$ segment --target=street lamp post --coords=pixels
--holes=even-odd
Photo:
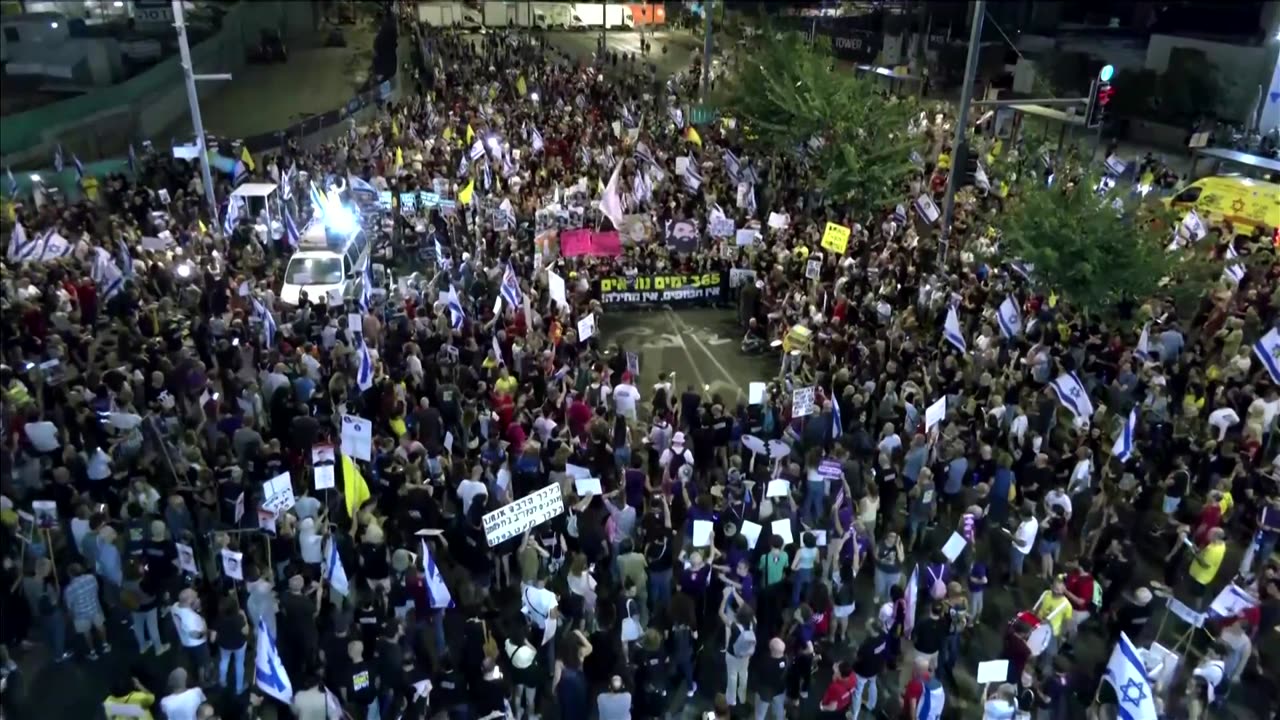
[[[942,221],[942,236],[940,246],[940,264],[945,264],[949,245],[949,236],[954,215],[955,203],[955,195],[961,180],[961,169],[967,155],[967,127],[969,107],[972,97],[980,49],[982,28],[985,10],[985,0],[974,0],[973,17],[967,55],[965,75],[956,122],[955,140],[953,144],[952,163],[945,194]]]
[[[710,76],[713,44],[711,6],[711,0],[707,0],[702,6],[704,14],[704,39],[701,92],[701,102],[705,104],[708,100],[710,89],[711,80]]]
[[[196,83],[197,79],[222,80],[231,80],[231,74],[211,76],[195,76],[185,25],[182,0],[173,0],[172,7],[187,95],[189,103],[193,129],[196,137],[205,196],[214,227],[220,227],[218,209],[208,155],[207,144],[201,116]]]

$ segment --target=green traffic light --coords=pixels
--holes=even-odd
[[[1101,82],[1110,82],[1114,73],[1114,68],[1112,65],[1108,64],[1101,69],[1098,77]]]

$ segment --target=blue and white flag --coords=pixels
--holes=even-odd
[[[1094,414],[1094,407],[1087,391],[1075,372],[1066,372],[1053,381],[1051,385],[1059,400],[1075,417],[1089,419]]]
[[[1274,383],[1280,383],[1280,329],[1273,328],[1253,345],[1255,354],[1267,369]]]
[[[85,173],[84,167],[82,163],[78,158],[78,156],[73,153],[73,162],[78,180],[83,180]]]
[[[300,242],[300,233],[290,211],[286,208],[283,212],[284,237],[286,242],[290,248],[296,249]]]
[[[463,155],[460,160],[457,172],[458,177],[467,177],[470,170],[470,163],[467,156]]]
[[[517,218],[512,204],[509,198],[503,200],[496,212],[496,229],[501,229],[514,230],[517,224]]]
[[[648,202],[652,199],[652,184],[643,169],[636,173],[633,183],[632,194],[637,204]]]
[[[58,144],[55,149],[53,160],[53,165],[55,173],[61,173],[64,169],[64,161],[63,152],[60,144]]]
[[[493,182],[491,169],[487,162],[482,168],[482,183],[485,190],[488,191],[492,190]]]
[[[223,227],[225,235],[229,236],[233,234],[236,226],[238,224],[243,203],[243,197],[234,195],[229,197],[225,214]]]
[[[685,125],[685,121],[683,113],[681,109],[677,107],[671,107],[668,111],[671,119],[678,129],[684,129]]]
[[[535,153],[541,152],[544,148],[544,139],[538,130],[535,127],[530,129],[530,139],[532,148]]]
[[[233,185],[238,186],[250,178],[250,170],[246,163],[242,160],[236,160],[233,169]]]
[[[309,188],[309,198],[311,205],[311,209],[314,216],[323,217],[324,210],[326,206],[325,199],[323,195],[312,181]]]
[[[1150,346],[1150,322],[1144,325],[1135,350],[1135,355],[1140,359],[1144,361],[1150,361],[1154,359]]]
[[[348,173],[348,187],[354,193],[363,193],[368,195],[377,196],[378,192],[369,182],[359,177]]]
[[[446,297],[446,306],[450,314],[451,322],[452,329],[461,329],[464,323],[466,317],[458,296],[455,289],[451,283],[449,291]]]
[[[912,720],[941,720],[945,705],[946,695],[945,688],[936,676],[925,681],[922,696],[918,702],[916,716]]]
[[[125,279],[123,274],[116,264],[110,253],[98,247],[94,264],[92,269],[91,276],[97,287],[98,294],[105,300],[109,300],[123,289]]]
[[[277,325],[271,312],[261,303],[256,298],[252,298],[252,304],[255,315],[262,323],[263,337],[265,345],[269,348],[274,346],[274,342],[277,330]]]
[[[349,594],[350,584],[333,535],[328,535],[325,540],[324,550],[323,575],[325,582],[329,584],[332,592],[340,596],[345,597]]]
[[[15,224],[12,231],[7,253],[8,259],[13,262],[39,259],[38,251],[40,244],[38,239],[31,240],[21,222]]]
[[[725,149],[723,156],[723,160],[728,176],[735,184],[740,181],[740,169],[741,165],[736,155],[730,149]]]
[[[449,262],[445,255],[443,247],[438,237],[434,238],[434,251],[437,262],[441,270],[447,269],[449,265]]]
[[[505,302],[513,309],[520,308],[522,301],[522,294],[518,278],[509,261],[505,268],[500,289],[500,293]]]
[[[892,220],[897,224],[901,226],[907,221],[907,213],[903,204],[897,204],[892,215]]]
[[[358,354],[357,383],[361,391],[366,391],[373,386],[374,371],[372,357],[362,336],[359,343]]]
[[[651,166],[656,166],[657,164],[648,146],[643,142],[639,142],[636,146],[634,153],[635,156],[642,161]]]
[[[296,176],[296,163],[294,163],[282,173],[280,188],[280,194],[281,200],[287,202],[293,199],[293,186]]]
[[[255,673],[255,683],[262,692],[288,705],[293,699],[292,683],[279,655],[276,640],[270,633],[263,616],[258,622],[256,642]]]
[[[372,284],[373,284],[371,271],[372,261],[367,259],[362,271],[361,284],[361,290],[357,299],[357,305],[361,312],[369,312],[372,306],[371,297]]]
[[[1002,303],[998,309],[997,314],[998,323],[1002,333],[1006,339],[1020,335],[1023,331],[1023,323],[1019,307],[1011,294]]]
[[[943,334],[943,338],[954,346],[962,353],[967,353],[967,343],[963,335],[962,330],[955,307],[953,306],[948,309],[948,313],[944,323]]]
[[[451,593],[445,581],[436,564],[425,539],[421,540],[424,577],[425,584],[428,595],[430,607],[434,609],[450,608],[454,606]]]
[[[128,151],[128,164],[131,174],[137,177],[139,164],[136,151],[132,143],[129,144]]]
[[[469,156],[472,161],[479,161],[485,158],[485,150],[483,142],[481,139],[477,138],[472,145],[469,151]]]
[[[1119,717],[1123,720],[1157,720],[1158,716],[1153,689],[1138,650],[1126,634],[1122,632],[1112,653],[1102,680],[1108,683],[1115,689]]]
[[[1229,280],[1238,285],[1244,279],[1245,273],[1245,268],[1239,261],[1240,257],[1236,251],[1233,244],[1228,244],[1226,252],[1226,265],[1224,269],[1224,277]]]
[[[1120,432],[1113,445],[1112,452],[1114,457],[1122,462],[1127,462],[1133,453],[1138,413],[1136,405],[1129,414]]]
[[[837,439],[841,437],[843,433],[843,426],[841,413],[838,399],[832,397],[831,401],[832,405],[832,438]]]
[[[130,278],[134,275],[133,268],[133,262],[127,244],[122,238],[117,241],[120,252],[122,268],[126,278]]]

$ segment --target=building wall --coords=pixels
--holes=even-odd
[[[170,140],[153,136],[189,111],[180,61],[176,55],[123,83],[4,118],[4,132],[0,134],[0,163],[17,167],[46,164],[55,146],[61,144],[68,155],[76,151],[82,160],[120,154],[131,144],[149,138],[166,147]],[[282,29],[286,39],[311,33],[314,26],[313,4],[286,0],[258,0],[236,4],[225,16],[220,31],[192,48],[193,64],[200,73],[235,72],[246,64],[246,49],[258,42],[260,29]]]

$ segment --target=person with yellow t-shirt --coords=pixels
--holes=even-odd
[[[1035,616],[1052,628],[1052,635],[1047,647],[1037,660],[1042,669],[1052,669],[1052,661],[1059,649],[1059,640],[1073,613],[1071,602],[1066,596],[1065,583],[1061,575],[1053,579],[1050,589],[1043,592],[1034,607]]]
[[[1194,581],[1193,589],[1198,597],[1204,597],[1208,592],[1209,586],[1216,577],[1224,558],[1226,545],[1225,540],[1225,530],[1221,528],[1212,528],[1207,535],[1208,542],[1196,553],[1190,564],[1189,573]]]
[[[107,720],[128,720],[132,718],[140,718],[144,720],[154,720],[150,710],[155,702],[155,696],[146,690],[142,683],[136,678],[130,677],[117,679],[113,685],[112,692],[102,703]],[[118,711],[127,708],[131,710],[141,711],[140,715],[135,713],[126,715]]]
[[[504,366],[499,369],[499,376],[495,382],[494,386],[496,392],[500,394],[514,397],[516,388],[518,387],[518,381],[515,377],[511,376],[507,368]]]

